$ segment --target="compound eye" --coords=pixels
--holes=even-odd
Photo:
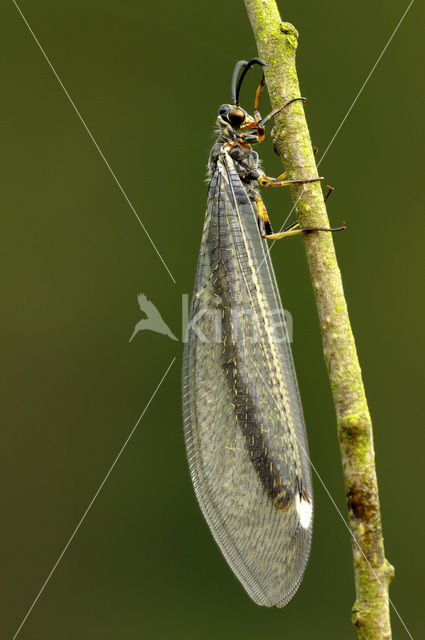
[[[245,120],[246,116],[245,112],[241,109],[237,107],[236,107],[229,112],[227,117],[229,121],[233,127],[238,128],[242,125]]]

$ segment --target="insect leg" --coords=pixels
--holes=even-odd
[[[299,224],[298,222],[288,228],[288,229],[278,233],[273,233],[266,235],[261,236],[269,240],[276,240],[291,236],[298,235],[302,234],[305,230],[300,228],[296,228]]]
[[[300,225],[299,221],[296,221],[284,229],[283,232],[287,232],[295,230]]]
[[[256,195],[256,200],[257,218],[260,234],[262,237],[266,237],[271,234],[273,234],[273,231],[266,208],[259,194]]]
[[[300,226],[298,221],[290,225],[280,233],[274,233],[270,221],[266,208],[259,194],[257,194],[256,199],[257,217],[260,234],[263,238],[272,239],[270,240],[277,239],[291,235],[299,235],[303,230],[296,228]]]
[[[345,230],[346,228],[345,223],[343,226],[336,228],[327,228],[321,227],[301,228],[303,227],[296,228],[300,225],[298,221],[283,231],[278,233],[273,233],[266,235],[261,235],[268,240],[277,240],[286,237],[308,233],[316,231],[320,231],[333,232]]]
[[[286,237],[308,233],[315,231],[320,231],[333,232],[345,230],[346,225],[336,228],[314,227],[306,228],[300,227],[300,223],[296,221],[280,232],[274,234],[265,205],[258,193],[255,198],[257,213],[257,217],[260,235],[268,240],[277,240]],[[260,176],[257,181],[264,186],[280,186],[300,181],[293,181],[281,182],[286,176],[286,172],[275,179],[265,176]],[[334,188],[328,186],[329,191],[325,199],[325,201]],[[324,178],[303,181],[301,182],[307,182],[320,180]],[[279,185],[275,183],[279,181]]]
[[[260,185],[266,188],[275,187],[281,187],[290,185],[295,184],[302,184],[311,183],[324,180],[324,178],[322,177],[310,179],[304,179],[284,180],[274,179],[264,175],[260,175],[257,179]]]
[[[287,172],[285,172],[276,178],[273,178],[265,175],[265,174],[261,175],[258,179],[258,182],[263,185],[261,186],[267,186],[260,181],[262,180],[268,183],[268,184],[278,182],[284,181],[287,175]]]

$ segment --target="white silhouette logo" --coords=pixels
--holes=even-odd
[[[142,319],[136,324],[132,335],[129,341],[130,343],[138,331],[146,330],[150,330],[167,336],[173,340],[177,341],[177,339],[163,320],[158,310],[152,302],[147,299],[145,295],[141,293],[138,296],[138,303],[142,312],[146,314],[147,319]]]
[[[219,307],[213,311],[209,308],[209,336],[205,335],[201,329],[202,324],[198,326],[207,310],[202,308],[189,320],[189,296],[185,292],[182,296],[182,341],[187,342],[190,330],[195,332],[200,342],[208,342],[221,343],[223,339],[222,328],[222,311]],[[139,331],[148,330],[165,335],[175,341],[179,341],[164,321],[160,313],[153,303],[142,293],[137,296],[140,309],[147,317],[140,320],[135,326],[129,341],[130,343]],[[293,342],[293,319],[289,311],[284,308],[283,313],[280,308],[275,310],[270,310],[270,340],[279,343],[288,341]],[[258,329],[262,319],[257,318],[257,314],[250,309],[239,309],[236,305],[232,312],[235,335],[242,337],[244,324],[250,328],[252,340],[256,343],[261,338]],[[211,315],[215,310],[215,318]]]

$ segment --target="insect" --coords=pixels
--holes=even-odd
[[[269,177],[258,167],[258,155],[250,146],[265,139],[265,123],[300,97],[294,98],[262,119],[258,110],[264,79],[263,75],[255,97],[254,116],[249,115],[239,104],[239,94],[245,74],[254,64],[265,65],[259,58],[236,63],[232,79],[232,104],[220,105],[217,119],[218,136],[209,156],[209,185],[207,207],[184,352],[183,383],[184,431],[190,471],[199,504],[214,537],[231,568],[253,600],[259,605],[283,607],[292,597],[300,584],[310,552],[313,515],[313,491],[304,419],[283,310],[266,241],[309,231],[332,231],[328,229],[301,229],[297,222],[280,233],[273,233],[264,203],[252,184],[257,183],[265,188],[313,182],[323,178],[288,180],[285,173],[275,179]]]

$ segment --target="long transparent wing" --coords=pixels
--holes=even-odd
[[[284,606],[299,586],[309,554],[312,522],[312,488],[304,421],[282,307],[267,247],[259,234],[254,208],[236,172],[231,158],[223,151],[210,185],[205,221],[184,355],[183,389],[185,436],[190,469],[197,498],[208,524],[228,563],[254,601],[265,606]]]

